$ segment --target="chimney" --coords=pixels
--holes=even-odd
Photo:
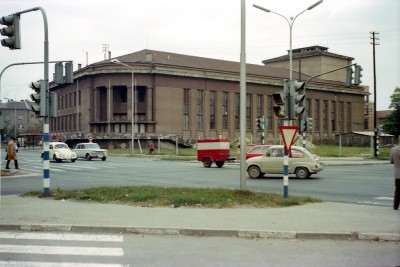
[[[152,54],[150,53],[146,53],[146,62],[152,62],[153,60]]]
[[[111,51],[108,51],[108,58],[110,61],[111,57]]]
[[[78,63],[78,69],[79,71],[82,67],[82,64],[80,63]]]

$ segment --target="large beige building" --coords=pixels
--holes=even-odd
[[[240,130],[240,63],[235,62],[150,50],[144,50],[92,64],[74,71],[74,83],[69,85],[60,85],[50,84],[50,90],[58,93],[58,116],[50,120],[50,132],[53,137],[73,143],[86,139],[89,135],[110,147],[130,147],[132,132],[135,132],[135,139],[144,142],[151,140],[171,141],[177,138],[181,144],[191,144],[200,138],[215,138],[222,134],[233,142],[239,138]],[[309,82],[306,92],[306,111],[313,120],[313,129],[309,134],[314,142],[334,142],[336,134],[363,130],[365,122],[364,105],[368,92],[361,86],[345,87],[343,73],[336,76],[328,76],[329,80],[316,78]],[[265,117],[269,123],[264,132],[266,143],[278,143],[281,137],[278,125],[282,123],[273,113],[272,93],[283,90],[283,79],[288,79],[288,69],[283,65],[276,67],[264,61],[264,65],[247,64],[246,125],[246,138],[253,143],[259,143],[261,133],[256,126],[256,118]],[[293,77],[305,81],[316,72],[336,67],[349,65],[353,59],[329,53],[332,60],[320,59],[326,55],[316,54],[301,63],[303,72],[294,71]],[[116,59],[124,64],[118,64],[111,61]],[[135,126],[132,130],[132,121]]]

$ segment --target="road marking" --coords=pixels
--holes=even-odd
[[[103,248],[93,247],[78,247],[56,246],[45,246],[23,245],[0,245],[0,252],[3,253],[33,254],[48,255],[65,255],[96,256],[123,256],[123,248],[115,248],[107,247]]]
[[[76,241],[88,241],[111,242],[123,242],[123,236],[117,235],[101,235],[75,234],[53,233],[32,233],[26,232],[28,233],[20,232],[0,232],[0,238],[7,239],[24,239],[47,240],[53,240]]]
[[[86,263],[70,263],[64,262],[66,263],[48,262],[41,262],[21,261],[0,261],[0,267],[123,267],[123,265],[121,264],[106,264]]]
[[[392,197],[377,197],[373,199],[380,200],[385,200],[392,201],[395,199]]]

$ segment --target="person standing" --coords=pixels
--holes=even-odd
[[[396,145],[398,146],[393,147],[390,152],[390,163],[395,165],[394,166],[394,172],[395,184],[394,205],[394,210],[398,210],[400,202],[400,145]]]
[[[11,160],[14,160],[15,168],[15,169],[19,169],[18,164],[16,150],[15,145],[14,138],[11,138],[9,142],[8,143],[7,148],[6,161],[7,159],[6,169],[10,169],[9,166]]]

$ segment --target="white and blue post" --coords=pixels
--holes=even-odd
[[[44,176],[43,185],[44,190],[43,192],[43,196],[45,197],[49,197],[50,195],[50,168],[49,147],[50,138],[49,129],[49,124],[45,122],[44,127],[44,132],[43,137],[44,141],[43,146],[44,151],[43,156],[43,178]]]
[[[284,198],[288,198],[288,194],[289,176],[289,170],[288,172],[289,165],[288,167],[289,159],[288,154],[286,149],[284,147],[284,159],[283,157],[284,163],[283,169],[284,173],[284,182],[283,180],[284,185],[283,192]]]

